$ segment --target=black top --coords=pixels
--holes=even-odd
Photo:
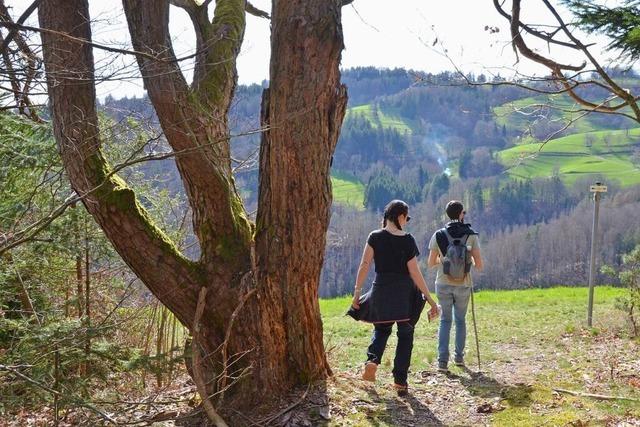
[[[418,247],[413,236],[409,233],[400,236],[392,234],[384,229],[371,232],[366,242],[374,249],[375,272],[379,274],[384,273],[393,273],[409,275],[407,264],[411,259],[419,255]]]

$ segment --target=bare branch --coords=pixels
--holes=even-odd
[[[27,116],[35,122],[40,123],[44,121],[39,117],[32,104],[29,98],[31,86],[39,71],[40,67],[40,61],[23,36],[16,29],[12,29],[5,39],[0,34],[0,40],[1,44],[0,53],[5,64],[5,69],[11,85],[16,105],[20,114]],[[0,0],[0,22],[14,23],[4,3],[4,0]],[[34,11],[40,1],[35,1],[17,21],[21,23]],[[14,41],[18,48],[17,52],[10,52],[9,47],[11,41]],[[14,64],[21,70],[14,70]]]
[[[588,46],[583,43],[576,37],[572,33],[557,11],[548,0],[542,1],[556,19],[559,24],[558,28],[568,37],[574,47],[581,51],[594,67],[603,82],[591,81],[587,83],[574,80],[583,70],[586,65],[586,61],[579,66],[563,64],[535,52],[527,46],[520,31],[523,25],[520,20],[521,0],[513,0],[511,17],[505,13],[498,0],[494,0],[494,6],[502,16],[510,19],[510,30],[514,51],[535,62],[546,66],[552,72],[549,80],[560,84],[571,98],[579,104],[586,107],[591,111],[608,113],[617,112],[628,106],[633,110],[635,121],[640,121],[640,109],[637,104],[638,98],[619,86],[608,74],[588,50]],[[594,84],[612,93],[623,102],[613,106],[609,106],[604,103],[596,103],[588,101],[576,92],[576,88],[582,84]],[[575,77],[568,77],[563,74],[563,70],[578,71]],[[539,33],[534,36],[540,37]],[[556,32],[551,35],[555,36]]]
[[[227,328],[222,346],[222,356],[223,366],[219,381],[219,389],[223,390],[220,396],[220,402],[222,402],[224,395],[224,391],[227,386],[227,374],[229,357],[228,356],[228,345],[233,327],[235,321],[241,309],[249,298],[252,295],[258,290],[254,288],[246,293],[242,298],[232,314]],[[249,281],[253,280],[253,271],[249,271],[243,278],[243,281]]]
[[[101,183],[81,194],[70,195],[62,204],[54,209],[49,214],[19,231],[8,235],[0,233],[0,255],[20,245],[33,240],[37,235],[48,227],[54,220],[62,215],[69,208],[91,196],[100,190],[103,185],[108,185],[111,178],[124,169],[134,165],[150,161],[159,161],[184,155],[200,152],[213,145],[222,143],[227,141],[227,138],[212,141],[207,144],[196,146],[181,150],[177,150],[169,152],[152,154],[136,158],[135,157],[149,142],[157,140],[159,136],[149,140],[140,148],[130,155],[128,159],[110,169]],[[269,128],[261,128],[259,129],[235,135],[231,135],[229,138],[244,136],[265,132]]]
[[[567,64],[562,64],[536,53],[527,46],[520,32],[520,0],[513,0],[511,25],[510,26],[512,41],[514,48],[524,56],[533,61],[546,66],[552,70],[567,70],[580,71],[586,66],[586,62],[578,66]]]
[[[26,9],[16,22],[17,26],[23,24],[26,20],[37,8],[42,1],[43,0],[34,0],[30,6]],[[0,46],[0,51],[5,51],[9,45],[15,35],[17,34],[18,28],[14,28],[10,30]],[[0,3],[4,3],[3,1]]]
[[[195,2],[194,0],[170,0],[170,4],[177,7],[184,9],[188,13],[190,13],[195,10],[199,7]]]
[[[621,396],[614,396],[597,394],[587,393],[569,390],[558,388],[554,388],[553,390],[559,393],[563,393],[568,394],[575,396],[582,397],[588,397],[600,400],[623,400],[636,402],[640,401],[639,399],[629,397]]]
[[[61,395],[62,393],[51,388],[46,385],[39,382],[22,373],[16,368],[20,367],[24,367],[24,365],[16,366],[0,365],[0,371],[8,372],[25,381],[55,396]],[[66,393],[63,393],[75,403],[92,411],[101,416],[104,420],[114,424],[118,424],[114,419],[92,405],[74,396],[70,396]]]
[[[266,19],[271,19],[270,14],[256,7],[251,3],[247,0],[245,8],[246,12],[257,17],[265,18]]]
[[[608,74],[588,50],[587,46],[586,46],[572,34],[554,7],[550,4],[548,0],[542,0],[549,10],[554,16],[565,34],[581,49],[584,54],[594,66],[598,74],[610,87],[611,92],[626,102],[632,109],[638,121],[640,121],[640,108],[632,95],[617,84]],[[576,101],[581,103],[576,94],[576,97],[572,96]],[[588,106],[593,106],[592,105],[582,104]],[[520,0],[514,0],[514,2]]]
[[[557,40],[553,37],[558,30],[557,30],[552,33],[544,33],[537,30],[528,25],[518,21],[519,26],[523,29],[528,33],[537,37],[549,43],[555,44],[574,49],[580,49],[577,45],[559,40]],[[493,0],[494,6],[497,11],[510,22],[512,21],[512,17],[503,9],[501,4],[500,4],[499,0]]]
[[[199,294],[194,321],[192,328],[192,339],[193,377],[195,383],[198,391],[202,399],[202,404],[209,419],[218,427],[227,427],[227,424],[217,412],[210,400],[206,388],[206,384],[202,370],[202,363],[201,352],[199,347],[200,333],[200,322],[205,306],[206,296],[208,289],[207,287],[202,287]]]
[[[171,63],[175,63],[190,59],[197,55],[197,51],[192,54],[183,57],[177,58],[174,57],[168,58],[163,55],[155,55],[145,52],[140,51],[117,48],[96,43],[92,41],[70,35],[70,34],[59,32],[49,29],[18,24],[19,23],[5,22],[0,22],[0,28],[4,27],[10,29],[17,29],[52,34],[67,38],[72,41],[80,43],[84,43],[92,47],[109,52],[137,56],[160,62]]]

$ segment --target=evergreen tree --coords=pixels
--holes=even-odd
[[[484,201],[483,190],[479,179],[474,186],[471,192],[471,202],[472,208],[476,213],[480,214],[484,212],[485,206]]]
[[[448,175],[443,173],[434,178],[434,179],[430,186],[429,195],[433,203],[437,202],[440,197],[448,192],[449,188],[450,182]]]
[[[601,33],[611,39],[610,44],[606,47],[610,50],[620,51],[625,58],[636,61],[640,56],[640,3],[636,0],[623,0],[621,6],[609,7],[594,0],[565,0],[564,4],[575,14],[578,19],[577,23],[580,28],[590,33],[595,32]]]
[[[470,149],[465,149],[460,156],[459,161],[459,174],[460,178],[464,179],[469,177],[471,169],[473,157]]]
[[[418,184],[420,188],[424,188],[424,187],[429,181],[429,174],[427,170],[421,165],[420,165],[418,173]]]

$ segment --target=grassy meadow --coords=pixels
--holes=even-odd
[[[557,173],[567,183],[571,184],[580,178],[598,175],[604,176],[608,180],[615,180],[624,186],[640,184],[640,168],[632,162],[631,158],[634,151],[640,142],[640,128],[628,130],[598,131],[575,134],[551,140],[545,143],[533,143],[523,144],[498,152],[499,161],[508,168],[508,174],[514,178],[524,178],[547,177]]]
[[[339,204],[346,205],[359,209],[364,209],[364,198],[365,188],[364,184],[354,177],[348,174],[339,172],[333,172],[331,176],[333,197],[334,202]]]
[[[393,111],[384,111],[378,106],[374,104],[367,104],[349,108],[346,113],[347,117],[351,114],[359,114],[369,121],[373,128],[390,128],[402,133],[408,132],[410,135],[413,131],[411,123]]]
[[[537,116],[543,115],[550,120],[555,120],[567,123],[573,120],[576,120],[568,129],[573,133],[582,133],[597,130],[601,130],[601,128],[590,121],[588,116],[584,117],[579,120],[576,119],[583,113],[574,113],[570,111],[580,108],[571,98],[565,95],[541,95],[541,96],[522,98],[493,108],[494,118],[498,126],[505,126],[508,131],[526,132],[535,120]]]
[[[354,321],[344,314],[350,303],[349,297],[320,301],[326,346],[335,375],[328,385],[332,416],[327,425],[377,426],[408,425],[533,425],[638,425],[640,421],[640,400],[606,400],[568,394],[554,389],[640,399],[640,340],[630,337],[623,313],[614,307],[615,299],[625,290],[611,287],[598,287],[595,293],[594,328],[586,328],[587,288],[557,288],[510,291],[482,291],[475,294],[475,300],[482,365],[478,372],[473,329],[469,310],[466,368],[451,367],[448,376],[436,371],[437,324],[422,318],[417,326],[409,381],[412,395],[406,399],[397,398],[390,386],[395,337],[391,336],[375,387],[358,379],[372,330],[370,325]]]

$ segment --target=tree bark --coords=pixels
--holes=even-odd
[[[206,9],[199,12],[198,47],[207,53],[208,68],[199,62],[193,91],[186,83],[172,49],[168,25],[169,19],[169,2],[165,0],[122,0],[134,48],[157,58],[152,60],[147,56],[138,56],[138,62],[148,94],[155,109],[168,142],[175,151],[190,151],[175,158],[193,213],[194,230],[199,239],[204,267],[211,274],[220,274],[220,265],[234,264],[228,270],[236,270],[249,265],[248,260],[252,229],[232,178],[227,114],[236,80],[235,59],[240,47],[244,31],[244,2],[240,0],[221,0],[216,3],[216,21],[209,23],[206,18]],[[218,281],[229,281],[230,277],[223,275]]]
[[[89,195],[82,201],[124,260],[161,302],[190,330],[198,328],[199,355],[214,393],[229,385],[240,371],[246,375],[224,393],[225,405],[239,411],[282,395],[294,386],[327,377],[330,371],[324,352],[321,322],[317,297],[331,198],[329,170],[346,105],[346,88],[340,84],[339,62],[343,45],[338,1],[274,1],[272,16],[271,88],[264,95],[263,122],[271,127],[262,140],[260,168],[261,177],[257,227],[248,220],[234,184],[231,169],[227,114],[236,82],[235,63],[244,32],[245,0],[217,0],[214,17],[210,22],[203,7],[190,6],[198,41],[198,57],[194,83],[188,86],[175,60],[168,30],[168,0],[122,0],[134,48],[146,54],[137,56],[144,83],[169,145],[178,153],[176,161],[194,217],[192,222],[202,250],[200,261],[188,261],[153,223],[125,181],[112,173],[101,152],[95,101],[93,58],[90,45],[63,36],[64,32],[85,41],[91,38],[87,0],[48,0],[38,9],[42,28],[53,30],[41,33],[55,133],[67,174],[76,193]],[[196,323],[197,299],[203,287],[207,290],[202,316]]]
[[[95,81],[92,49],[88,44],[63,36],[67,34],[86,41],[91,39],[88,5],[86,0],[50,0],[42,3],[39,8],[39,19],[43,28],[54,31],[42,32],[43,52],[54,131],[65,169],[74,190],[81,195],[88,194],[83,200],[84,205],[101,227],[123,259],[159,299],[172,310],[185,325],[193,320],[200,275],[197,266],[179,252],[165,234],[153,224],[147,213],[137,200],[134,193],[121,178],[111,172],[101,151],[95,100]]]
[[[330,373],[324,350],[318,299],[318,290],[332,198],[330,178],[330,166],[346,106],[346,88],[340,84],[339,66],[343,42],[339,7],[338,2],[291,0],[274,2],[272,12],[270,87],[263,93],[262,123],[270,129],[263,134],[260,157],[260,190],[256,235],[258,278],[266,297],[261,299],[262,304],[275,304],[272,300],[281,301],[277,314],[282,320],[282,330],[278,331],[278,340],[285,339],[278,365],[288,367],[283,375],[306,381],[324,377]]]

